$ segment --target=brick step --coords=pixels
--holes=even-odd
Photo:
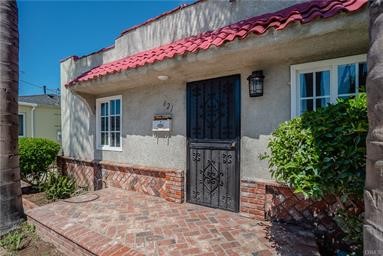
[[[142,256],[144,255],[130,248],[120,244],[100,234],[95,232],[80,224],[71,222],[68,218],[60,217],[51,213],[45,209],[46,210],[40,210],[41,208],[25,212],[28,218],[28,222],[34,225],[39,236],[45,241],[51,243],[61,252],[65,255],[70,256]]]

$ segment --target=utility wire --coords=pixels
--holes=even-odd
[[[27,81],[20,79],[18,80],[26,85],[29,85],[34,87],[37,88],[44,89],[44,86],[41,86]],[[50,89],[46,87],[45,86],[45,90],[53,92],[55,94],[59,94],[59,90],[58,89],[56,90]]]

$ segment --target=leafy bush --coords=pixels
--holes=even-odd
[[[33,184],[38,185],[42,180],[47,171],[49,166],[53,163],[60,149],[60,144],[50,140],[41,138],[20,138],[19,141],[20,168],[22,177]]]
[[[341,211],[337,211],[335,220],[350,240],[359,241],[361,234],[360,229],[362,221],[358,202],[362,201],[365,176],[366,137],[368,132],[367,105],[366,95],[362,93],[351,99],[339,100],[336,104],[310,112],[305,113],[301,116],[284,123],[275,131],[268,145],[270,152],[261,157],[267,159],[273,176],[279,181],[284,182],[294,189],[298,193],[302,193],[306,198],[321,199],[329,195],[335,196],[339,203]]]
[[[75,191],[75,182],[72,178],[65,176],[62,175],[55,172],[50,172],[47,178],[42,187],[48,199],[54,199],[52,200],[69,198]]]
[[[0,246],[11,252],[23,249],[31,240],[35,238],[35,227],[25,222],[17,229],[12,231],[6,235],[1,238],[0,242]]]

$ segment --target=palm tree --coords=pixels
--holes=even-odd
[[[0,3],[0,236],[15,228],[24,218],[21,195],[19,162],[18,155],[18,64],[18,51],[19,47],[18,30],[18,13],[16,1],[12,0],[7,1],[1,0]]]
[[[367,162],[365,192],[365,213],[364,236],[364,247],[365,255],[381,255],[383,252],[383,0],[374,0],[370,2],[370,25],[369,29],[370,37],[370,47],[368,55],[368,65],[369,69],[367,81],[369,131],[367,139]]]

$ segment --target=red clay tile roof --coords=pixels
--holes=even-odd
[[[70,82],[66,85],[68,87],[78,83],[95,79],[106,75],[128,70],[161,61],[167,59],[173,58],[178,55],[185,55],[189,53],[195,53],[202,50],[206,50],[212,46],[220,47],[225,43],[230,42],[236,39],[243,39],[253,33],[259,35],[265,33],[268,29],[273,28],[276,30],[281,30],[285,28],[290,24],[294,22],[299,22],[302,24],[308,23],[318,18],[328,18],[336,15],[342,12],[354,12],[360,10],[367,2],[367,0],[315,0],[297,4],[279,11],[250,18],[224,27],[216,30],[202,33],[198,35],[178,40],[154,49],[147,50],[109,63],[103,64],[88,71],[82,74]]]

